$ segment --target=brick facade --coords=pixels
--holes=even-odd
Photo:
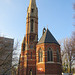
[[[47,30],[44,28],[42,37],[38,43],[38,10],[36,6],[36,1],[34,0],[30,0],[30,3],[27,11],[27,15],[26,28],[26,36],[24,38],[22,45],[21,53],[20,58],[18,70],[18,75],[61,75],[62,70],[61,65],[61,55],[60,46],[53,36],[49,31],[47,28]],[[53,61],[48,61],[48,53],[47,55],[48,48],[51,48],[52,50],[52,55],[53,57],[52,56]],[[39,62],[39,52],[40,48],[42,51],[42,56],[41,54],[42,58],[42,62]],[[57,54],[57,50],[58,48],[59,56],[59,62],[58,62],[57,58],[58,60]],[[33,19],[33,23],[32,21]],[[31,27],[32,26],[34,27]],[[32,28],[34,29],[31,29]]]
[[[45,75],[43,74],[47,75],[51,75],[49,74],[54,75],[52,74],[57,75],[61,75],[62,70],[61,67],[62,69],[61,63],[61,57],[60,46],[56,44],[52,43],[47,43],[45,44],[44,42],[43,44],[37,45],[36,48],[36,66],[37,70],[36,71],[36,75]],[[49,47],[52,48],[53,52],[53,61],[52,62],[48,62],[47,57],[47,51]],[[39,64],[38,59],[39,59],[38,56],[39,55],[38,52],[40,48],[43,50],[43,62],[40,62]],[[57,54],[56,53],[57,49],[59,49],[60,55],[60,61],[58,63],[57,60]]]

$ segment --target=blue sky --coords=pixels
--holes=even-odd
[[[74,22],[73,17],[74,12],[73,11],[73,4],[74,0],[36,0],[37,5],[38,9],[38,29],[39,31],[38,33],[39,37],[38,35],[39,39],[42,35],[43,26],[44,27],[46,27],[46,29],[48,24],[48,28],[55,37],[58,40],[60,40],[67,37],[70,37],[73,30],[74,30],[73,23]],[[26,32],[26,22],[27,8],[29,5],[29,0],[0,0],[0,35],[10,38],[18,39],[18,40],[22,41],[23,38]]]

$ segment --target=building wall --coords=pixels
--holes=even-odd
[[[40,44],[42,45],[37,45],[36,48],[36,75],[43,74],[44,75],[45,73],[45,44]],[[40,47],[43,51],[43,62],[39,62],[39,56],[38,51],[39,53]]]
[[[13,44],[14,40],[12,39],[1,37],[0,38],[0,75],[3,75],[4,72],[6,74],[4,75],[8,74],[6,75],[11,75],[11,70],[10,69],[12,65],[12,58]]]
[[[52,44],[48,43],[45,44],[45,43],[35,46],[37,47],[36,50],[36,66],[37,70],[36,71],[36,75],[43,75],[41,74],[45,75],[43,74],[48,75],[61,75],[62,71],[62,67],[61,64],[62,66],[61,61],[61,55],[60,46],[56,44]],[[48,62],[47,57],[47,51],[49,47],[52,48],[53,54],[53,61],[51,62],[52,61]],[[43,62],[40,62],[39,64],[38,59],[39,61],[38,54],[39,56],[38,52],[40,48],[43,50]],[[57,61],[57,56],[56,52],[58,48],[59,50],[59,55],[60,59],[58,63]]]

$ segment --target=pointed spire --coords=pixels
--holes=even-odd
[[[35,10],[36,6],[36,0],[30,0],[29,6],[29,10],[30,10],[34,8]]]
[[[30,2],[29,7],[33,7],[36,6],[36,0],[30,0]]]
[[[38,9],[36,5],[36,0],[30,0],[29,6],[27,10],[27,17],[31,16],[38,17]]]

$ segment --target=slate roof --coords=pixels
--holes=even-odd
[[[47,27],[47,29],[44,34],[43,34],[41,38],[37,44],[46,43],[54,43],[59,45],[59,44],[51,33],[48,29]]]

